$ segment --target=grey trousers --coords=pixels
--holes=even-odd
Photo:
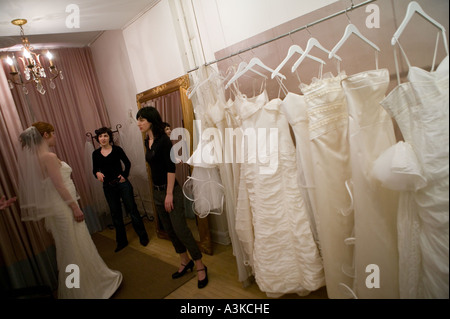
[[[187,250],[193,260],[198,260],[202,258],[202,254],[193,236],[193,235],[186,222],[186,218],[184,206],[184,200],[182,191],[180,186],[178,184],[174,187],[173,194],[173,200],[174,208],[170,213],[166,212],[164,205],[166,195],[166,191],[154,189],[153,194],[154,201],[159,220],[161,222],[164,229],[168,234],[175,249],[178,254],[185,253]]]

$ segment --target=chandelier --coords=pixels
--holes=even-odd
[[[25,85],[33,82],[38,92],[45,95],[46,91],[42,83],[43,79],[49,79],[50,83],[50,88],[55,89],[56,86],[53,80],[59,76],[62,80],[63,78],[62,71],[58,70],[54,63],[52,54],[48,50],[46,56],[49,63],[49,77],[48,77],[45,69],[41,62],[41,54],[33,53],[33,48],[28,41],[28,38],[26,37],[22,26],[27,23],[27,19],[16,19],[11,21],[12,24],[20,27],[20,34],[22,39],[23,51],[23,57],[18,57],[22,61],[24,72],[23,70],[23,75],[19,73],[20,70],[17,64],[10,56],[7,56],[6,61],[10,67],[10,79],[8,79],[10,89],[14,89],[14,84],[22,86],[23,92],[28,95],[28,91]]]

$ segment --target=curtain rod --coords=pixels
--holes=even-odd
[[[240,54],[254,49],[264,45],[280,39],[302,30],[307,29],[307,28],[335,17],[343,14],[347,14],[347,12],[360,7],[368,4],[377,0],[368,0],[357,5],[353,5],[353,1],[350,7],[338,12],[310,23],[303,26],[281,35],[271,39],[244,49],[238,51],[229,55],[210,62],[205,63],[203,66],[206,66],[217,63],[224,60]],[[199,67],[190,70],[186,73],[189,73],[199,69]]]

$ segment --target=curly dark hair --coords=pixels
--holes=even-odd
[[[111,129],[107,127],[102,127],[96,130],[95,131],[95,138],[98,143],[99,141],[99,136],[102,134],[106,133],[108,134],[110,139],[110,143],[114,144],[113,138],[113,134]]]

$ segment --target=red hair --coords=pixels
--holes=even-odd
[[[52,124],[45,122],[36,122],[31,125],[33,126],[38,130],[42,137],[46,131],[49,135],[52,131],[53,133],[55,130]]]

